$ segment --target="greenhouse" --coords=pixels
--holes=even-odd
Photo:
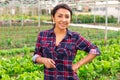
[[[76,32],[83,36],[94,44],[97,45],[100,50],[101,54],[102,55],[98,56],[92,61],[82,66],[78,69],[77,74],[80,80],[120,80],[120,0],[0,0],[0,80],[44,80],[44,66],[35,64],[32,62],[32,58],[35,51],[35,47],[37,38],[39,32],[46,30],[48,30],[52,28],[54,23],[52,21],[51,12],[56,5],[63,3],[69,5],[73,12],[72,19],[68,29],[74,32]],[[86,53],[82,51],[78,50],[74,60],[73,63],[77,62],[86,56]]]

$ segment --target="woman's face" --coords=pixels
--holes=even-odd
[[[60,29],[65,29],[69,26],[71,18],[71,15],[69,10],[63,8],[59,8],[61,9],[58,9],[54,16],[52,16],[52,18],[56,25],[54,26]]]

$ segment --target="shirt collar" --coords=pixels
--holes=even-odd
[[[50,35],[51,34],[54,34],[54,26],[53,28],[49,30]]]
[[[67,34],[71,36],[72,36],[72,32],[71,31],[67,29]]]

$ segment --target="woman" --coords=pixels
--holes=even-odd
[[[89,62],[97,56],[95,55],[99,55],[100,53],[97,47],[92,44],[83,37],[77,33],[76,32],[72,32],[68,30],[68,27],[70,23],[72,16],[72,11],[69,7],[68,5],[64,4],[57,4],[59,5],[55,6],[51,13],[52,19],[55,24],[54,25],[52,29],[43,31],[39,33],[37,40],[36,46],[33,58],[33,61],[40,64],[44,64],[44,80],[79,80],[79,79],[76,73],[78,69],[79,68],[83,65]],[[85,58],[74,64],[71,62],[74,60],[77,50],[83,50],[88,53],[89,53]]]

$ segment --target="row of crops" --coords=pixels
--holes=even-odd
[[[17,27],[0,27],[0,49],[6,49],[17,48],[21,48],[25,46],[30,47],[35,45],[36,39],[37,36],[39,31],[42,30],[48,29],[52,27],[52,25],[43,25],[40,27],[35,26],[33,27],[34,26],[30,27],[32,26],[20,27],[21,26]],[[88,39],[92,41],[95,40],[95,41],[100,40],[104,40],[104,32],[105,34],[104,30],[93,29],[79,28],[81,27],[70,26],[69,29],[73,31],[79,32],[80,34],[84,36]],[[108,31],[108,39],[115,38],[116,38],[120,37],[120,31]]]
[[[9,17],[11,16],[6,15],[2,15],[0,20],[11,20],[9,19],[16,20],[23,20],[21,19],[26,20],[26,19],[35,20],[37,23],[38,19],[38,16],[22,15],[16,15]],[[79,24],[79,20],[80,22],[81,23],[94,23],[94,15],[83,15],[79,14],[78,16],[77,14],[77,20]],[[104,23],[105,21],[105,16],[96,16],[96,22],[99,23]],[[113,16],[109,16],[108,18],[108,22],[111,23],[117,23],[117,18],[116,18]],[[45,15],[46,16],[43,15],[39,17],[42,19],[40,20],[51,20],[51,19],[50,15]],[[76,22],[76,15],[73,15],[72,21],[75,22]],[[48,18],[45,17],[47,16]]]
[[[51,21],[51,16],[49,15],[41,15],[38,17],[39,16],[24,15],[10,15],[12,16],[6,15],[2,15],[0,19],[0,25],[1,27],[10,26],[39,26],[39,24],[44,22],[45,21]],[[105,16],[101,16],[87,15],[81,15],[83,14],[75,15],[75,13],[72,17],[72,21],[70,22],[75,23],[79,23],[86,24],[84,23],[91,24],[96,24],[105,25],[105,19],[106,21]],[[118,19],[113,16],[109,16],[108,18],[108,22],[109,24],[107,25],[112,26],[116,26],[116,27],[120,26],[119,22],[118,24]],[[40,17],[40,23],[38,23],[39,21],[38,22],[39,19]]]
[[[34,51],[34,47],[36,40],[37,35],[40,30],[48,29],[52,27],[50,26],[45,25],[41,27],[4,27],[0,28],[0,70],[0,80],[43,80],[44,75],[43,73],[43,69],[44,69],[43,65],[34,64],[32,61],[32,56]],[[108,37],[107,44],[105,47],[104,42],[104,31],[95,29],[87,29],[70,26],[70,28],[72,31],[76,31],[80,33],[99,47],[101,51],[101,55],[96,57],[94,60],[86,65],[82,66],[78,71],[77,73],[80,79],[83,80],[120,80],[120,31],[117,32],[113,31],[108,31]],[[74,63],[83,58],[86,54],[86,53],[82,51],[78,51],[77,54],[76,59],[75,57]]]

